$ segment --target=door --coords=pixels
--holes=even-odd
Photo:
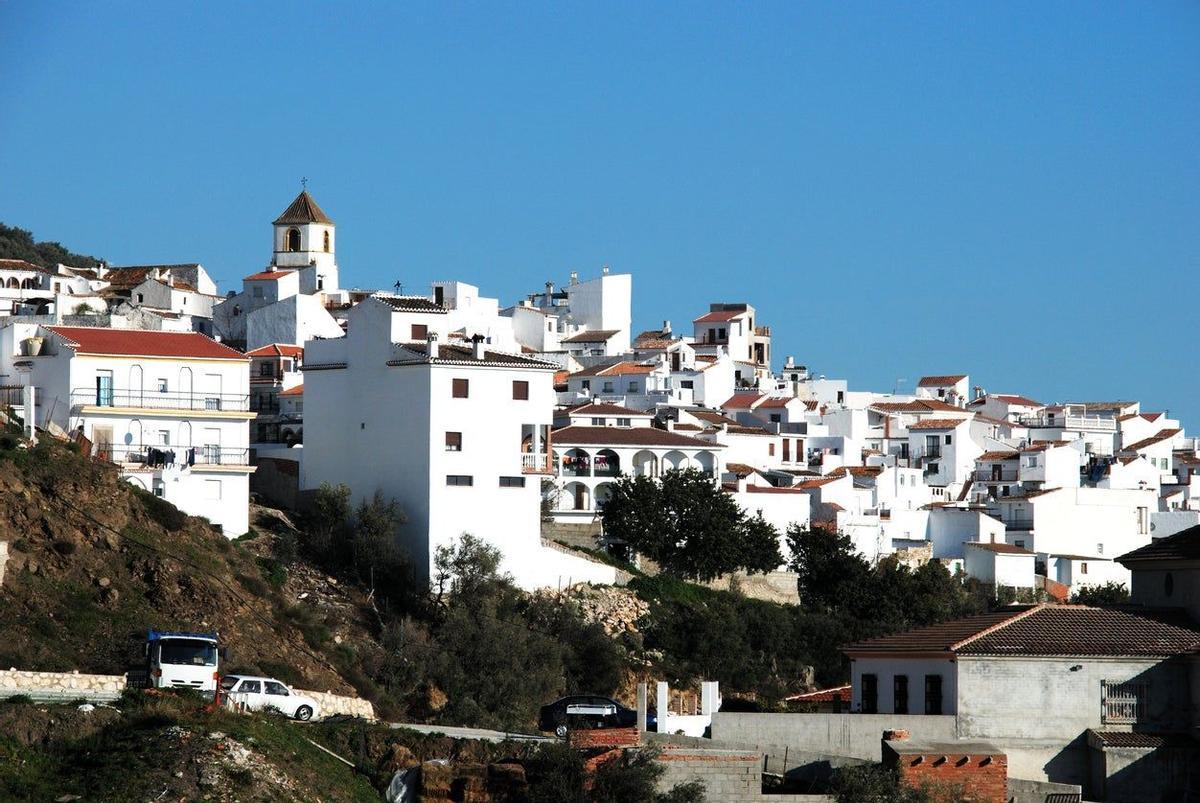
[[[113,375],[111,370],[98,370],[96,376],[95,382],[96,392],[96,399],[95,404],[98,406],[113,406]],[[109,441],[111,442],[111,430]]]
[[[292,716],[293,714],[289,692],[283,684],[270,680],[264,681],[264,706],[276,708],[287,716]]]
[[[221,451],[221,432],[219,428],[204,428],[203,435],[204,462],[213,465],[220,463]]]
[[[782,458],[784,462],[791,462],[790,450],[790,446],[791,442],[790,439],[784,438],[782,441],[783,450],[782,454]]]
[[[248,710],[260,710],[264,705],[261,681],[255,680],[242,680],[234,693],[234,698],[235,702],[243,704]]]
[[[105,426],[92,425],[92,439],[95,446],[95,455],[98,459],[107,460],[112,460],[112,446],[113,430],[111,425]]]

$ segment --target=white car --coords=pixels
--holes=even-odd
[[[251,710],[276,709],[287,717],[302,721],[307,721],[319,716],[319,705],[311,698],[297,693],[279,680],[271,678],[237,675],[229,675],[222,678],[221,683],[222,690],[230,702],[236,706]]]

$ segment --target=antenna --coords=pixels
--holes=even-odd
[[[395,282],[394,286],[397,296],[402,295],[403,283],[399,280]]]
[[[308,181],[307,177],[302,176],[301,181],[300,179],[302,186],[302,191],[305,191],[307,186],[307,181]]]

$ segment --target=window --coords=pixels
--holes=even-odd
[[[1147,507],[1137,507],[1138,527],[1138,533],[1144,535],[1149,533],[1149,511]]]
[[[768,416],[771,423],[781,423],[781,414],[773,413]]]
[[[614,383],[611,381],[605,381],[603,384],[602,392],[608,393],[612,393],[614,390]]]
[[[694,380],[682,380],[680,383],[680,387],[683,389],[687,389],[689,390],[694,389]]]
[[[525,487],[525,477],[517,476],[499,476],[499,487],[506,488],[520,488]]]
[[[1014,542],[1014,546],[1021,548],[1025,548],[1025,541],[1023,540],[1015,540]]]
[[[1118,682],[1101,680],[1102,702],[1102,722],[1106,724],[1135,724],[1141,721],[1146,713],[1148,684],[1135,682]]]
[[[591,426],[606,426],[606,419],[602,417],[591,417]]]
[[[160,393],[168,393],[168,383],[167,379],[163,378],[159,378],[157,381],[157,391]]]
[[[952,441],[952,436],[948,434],[945,437],[945,444],[947,445],[951,445]]]
[[[636,381],[630,380],[627,385],[627,392],[632,393],[636,393],[638,390],[638,386]]]
[[[581,388],[586,391],[589,390],[591,385],[590,380],[584,379],[586,380],[582,380]]]
[[[261,682],[259,681],[243,680],[238,689],[238,693],[261,693]]]
[[[462,432],[448,432],[445,433],[445,451],[452,452],[458,452],[462,450]]]
[[[1080,574],[1085,576],[1088,572],[1088,567],[1086,562],[1080,562]]]
[[[877,676],[874,674],[863,674],[861,678],[861,713],[878,713],[878,689]]]
[[[140,293],[137,293],[137,301],[139,304],[144,303],[144,294]]]
[[[428,327],[424,324],[411,324],[411,340],[418,341],[427,340],[428,336]]]
[[[844,391],[838,391],[836,399],[837,403],[844,403]]]
[[[930,715],[941,715],[943,711],[942,688],[942,676],[938,674],[930,674],[925,676],[925,714]]]
[[[158,430],[158,444],[164,446],[169,445],[170,439],[170,434],[169,430]]]
[[[473,486],[473,477],[469,475],[447,475],[446,480],[447,486]]]
[[[260,377],[274,377],[274,364],[267,362],[265,362],[260,365]]]
[[[323,248],[326,253],[330,252],[331,248],[331,239],[329,231],[325,231],[323,235]]]
[[[528,381],[518,380],[514,380],[512,384],[512,396],[513,400],[529,400],[529,385]]]
[[[261,285],[253,285],[252,296],[255,298],[263,298],[263,289]]]
[[[265,693],[269,695],[284,696],[289,696],[288,690],[280,683],[268,680],[264,682],[265,689]]]
[[[939,398],[941,398],[945,396],[945,389],[943,388],[939,388],[937,394]]]
[[[893,712],[897,714],[908,714],[908,677],[905,675],[894,675],[893,692]]]
[[[299,252],[301,249],[301,234],[298,228],[292,228],[288,230],[286,235],[285,250],[291,252]]]
[[[452,379],[452,398],[468,398],[469,394],[469,379]]]
[[[631,418],[616,418],[616,425],[619,427],[631,427]]]
[[[726,328],[718,328],[718,338],[721,340],[725,340],[727,335],[726,334]]]
[[[1098,543],[1097,546],[1097,554],[1099,555],[1103,555],[1104,553],[1104,547],[1103,543]]]
[[[773,457],[775,454],[775,443],[768,443],[768,455]]]

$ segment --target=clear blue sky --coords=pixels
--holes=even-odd
[[[346,285],[423,288],[433,279],[460,278],[509,303],[574,269],[589,277],[605,263],[634,275],[635,326],[671,319],[679,329],[715,300],[749,300],[775,332],[775,350],[861,388],[890,389],[897,378],[963,371],[992,391],[1022,392],[1041,399],[1140,397],[1149,410],[1167,408],[1200,431],[1200,3],[1039,3],[663,3],[297,4],[0,2],[0,219],[114,262],[201,261],[227,289],[268,261],[270,222],[298,192],[300,176],[339,226],[338,257]]]

